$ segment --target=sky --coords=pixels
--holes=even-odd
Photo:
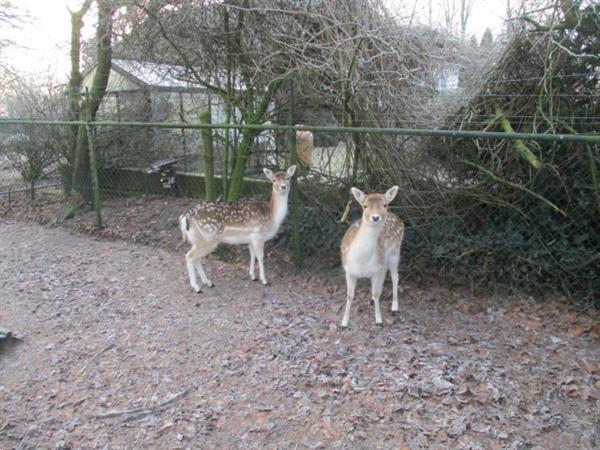
[[[70,16],[67,7],[78,9],[84,0],[10,0],[16,7],[30,15],[29,21],[16,29],[0,29],[0,38],[9,38],[17,43],[18,47],[7,50],[5,56],[16,70],[24,76],[59,82],[66,82],[69,71]],[[489,27],[496,36],[501,31],[505,9],[505,0],[476,0],[469,23],[468,34],[474,34],[479,40],[484,30]],[[427,23],[429,1],[425,0],[387,0],[390,9],[398,9],[401,5],[403,12],[414,7],[416,15],[421,18],[421,23]],[[443,12],[439,6],[444,0],[433,0],[433,25],[442,23]],[[83,31],[84,36],[93,35],[94,16],[90,14]]]
[[[31,17],[16,29],[0,29],[0,37],[9,38],[18,45],[9,49],[5,52],[5,56],[15,70],[26,76],[33,76],[41,78],[48,78],[58,81],[66,81],[70,72],[69,63],[70,15],[67,6],[77,10],[83,2],[82,0],[11,0],[12,4],[21,12],[25,12]],[[93,33],[93,19],[91,15],[85,28],[85,32],[88,36]]]

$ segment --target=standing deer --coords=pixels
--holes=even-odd
[[[202,267],[201,258],[212,252],[220,243],[233,244],[248,244],[250,252],[250,265],[249,274],[251,279],[255,281],[255,259],[258,260],[260,279],[263,285],[267,284],[263,263],[264,247],[265,242],[273,238],[279,229],[287,213],[290,187],[290,180],[297,167],[293,165],[284,172],[274,173],[267,168],[263,169],[265,175],[272,183],[272,193],[270,202],[238,202],[232,203],[203,201],[180,216],[179,221],[184,241],[188,241],[193,246],[186,256],[186,264],[191,287],[196,292],[202,292],[196,280],[195,270],[197,270],[203,283],[209,287],[213,286]]]
[[[347,301],[342,323],[343,328],[348,326],[351,305],[355,295],[356,282],[358,278],[370,278],[372,298],[375,306],[375,324],[382,324],[379,300],[382,290],[385,277],[389,269],[393,284],[393,295],[392,312],[398,311],[398,268],[400,257],[400,250],[404,233],[404,224],[400,218],[387,210],[387,206],[395,197],[399,189],[395,185],[384,194],[367,194],[354,187],[350,190],[363,209],[362,218],[353,224],[345,233],[341,246],[341,257],[346,276],[347,286]]]

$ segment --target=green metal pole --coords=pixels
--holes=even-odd
[[[520,140],[564,142],[579,142],[600,143],[600,134],[548,134],[526,133],[490,132],[455,130],[425,129],[395,128],[357,127],[315,126],[297,125],[292,127],[295,130],[306,130],[316,132],[355,133],[390,134],[413,136],[429,136],[459,138],[474,138]],[[265,130],[289,130],[291,126],[274,124],[265,125],[251,124],[208,124],[139,122],[93,121],[94,127],[105,126],[140,128],[189,129],[226,129]],[[62,125],[86,125],[86,121],[60,121],[17,119],[0,119],[0,125],[17,124]]]
[[[295,269],[299,269],[301,264],[300,247],[300,227],[299,202],[299,196],[297,179],[297,175],[294,175],[291,180],[290,205],[290,212],[292,227],[291,241],[292,245],[292,256]],[[298,165],[296,130],[294,128],[295,97],[294,84],[293,80],[290,80],[289,93],[288,124],[288,142],[290,153],[290,161],[291,165]]]
[[[101,211],[101,205],[96,154],[94,144],[91,113],[91,102],[90,102],[88,89],[86,88],[85,98],[86,104],[86,119],[85,124],[88,146],[90,165],[94,207],[96,219],[96,229],[103,229]]]
[[[216,198],[216,188],[214,176],[214,157],[213,134],[212,129],[204,129],[201,131],[203,147],[202,155],[204,166],[205,193],[206,199],[211,201]],[[203,112],[199,114],[199,121],[202,123],[211,123],[211,112],[210,111]]]

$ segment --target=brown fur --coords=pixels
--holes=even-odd
[[[379,301],[387,271],[391,273],[393,288],[392,311],[398,311],[398,268],[401,247],[404,231],[404,224],[399,217],[388,211],[388,205],[397,195],[398,187],[394,186],[383,194],[366,194],[356,188],[350,189],[353,195],[363,208],[362,218],[350,226],[346,232],[341,244],[341,259],[346,274],[347,288],[347,300],[342,324],[345,328],[348,324],[351,306],[355,293],[356,283],[359,278],[370,278],[372,295],[375,307],[375,322],[382,325],[380,306]]]

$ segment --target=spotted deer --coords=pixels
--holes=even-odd
[[[375,307],[375,324],[382,324],[381,314],[379,301],[387,271],[391,274],[393,286],[393,293],[392,312],[398,311],[398,267],[400,259],[400,250],[404,233],[404,225],[401,219],[386,209],[397,194],[399,188],[395,185],[384,194],[373,193],[368,195],[353,187],[351,191],[354,197],[363,208],[362,218],[356,222],[346,231],[341,244],[341,254],[342,264],[345,271],[347,284],[347,301],[341,327],[348,327],[351,305],[355,295],[355,289],[358,278],[371,278],[371,292]]]
[[[196,292],[202,292],[197,282],[195,270],[199,273],[202,283],[210,287],[214,285],[207,276],[202,265],[201,259],[213,251],[220,243],[233,244],[249,244],[250,262],[249,274],[251,279],[255,281],[255,260],[258,260],[260,279],[263,285],[267,284],[263,260],[265,242],[273,238],[278,231],[287,213],[291,178],[296,170],[296,166],[291,166],[284,172],[273,172],[267,168],[263,169],[265,175],[272,183],[272,194],[269,202],[250,201],[233,203],[205,201],[190,209],[179,217],[179,222],[184,241],[188,241],[193,246],[186,256],[186,265],[191,287]]]

